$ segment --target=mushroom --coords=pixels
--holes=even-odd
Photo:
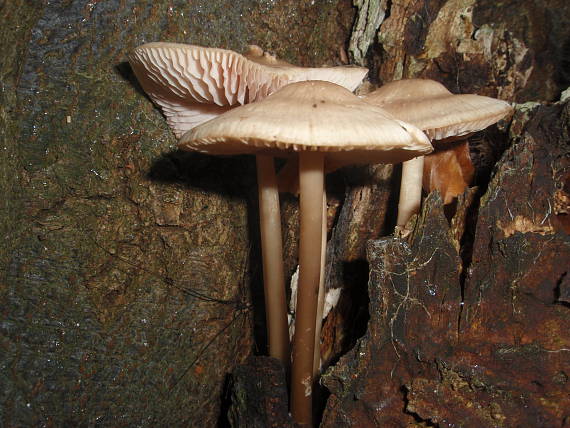
[[[195,126],[216,117],[233,107],[262,99],[275,90],[290,82],[309,79],[330,80],[353,90],[358,86],[366,74],[368,69],[356,67],[302,68],[278,60],[256,46],[251,46],[245,56],[228,50],[173,43],[148,43],[136,48],[129,58],[131,65],[140,84],[153,101],[161,107],[168,123],[178,138]],[[269,347],[269,355],[278,358],[287,369],[290,361],[285,297],[279,200],[272,156],[260,154],[257,158],[257,174],[259,190],[260,218],[264,283]]]
[[[432,148],[426,136],[416,127],[394,119],[380,108],[365,103],[349,91],[332,83],[320,81],[309,81],[290,84],[260,102],[239,107],[193,129],[182,137],[179,148],[217,155],[227,155],[247,153],[286,156],[297,153],[299,159],[300,215],[299,274],[297,297],[297,311],[292,360],[291,391],[291,412],[296,422],[307,425],[312,423],[313,358],[315,342],[316,309],[321,270],[324,176],[325,162],[360,163],[390,163],[403,161],[430,152]]]
[[[432,80],[420,79],[406,79],[388,83],[364,97],[365,101],[383,108],[399,119],[413,124],[424,131],[431,140],[443,140],[466,135],[483,129],[495,123],[513,110],[507,102],[488,97],[470,94],[454,95],[440,83]],[[397,226],[403,228],[412,215],[418,212],[420,207],[424,156],[419,156],[402,164],[402,177],[398,210]]]
[[[250,46],[245,56],[230,50],[175,43],[156,42],[142,45],[136,48],[129,57],[129,61],[138,80],[145,91],[156,104],[160,106],[170,126],[178,138],[195,126],[213,118],[233,107],[260,100],[281,87],[292,82],[308,80],[324,80],[336,83],[353,92],[368,72],[366,68],[349,66],[310,68],[300,67],[278,60],[255,45]]]

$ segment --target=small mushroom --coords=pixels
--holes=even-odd
[[[389,83],[364,97],[367,102],[381,107],[400,119],[413,124],[424,131],[431,140],[443,140],[466,135],[483,129],[495,123],[512,111],[511,107],[507,102],[488,97],[470,94],[454,95],[438,82],[424,79],[406,79]],[[403,163],[397,225],[403,228],[411,216],[419,211],[421,196],[422,181],[424,158],[420,156]]]
[[[316,311],[321,268],[323,221],[323,203],[325,162],[342,163],[390,163],[403,161],[430,152],[432,148],[426,136],[417,128],[393,118],[383,110],[364,102],[347,90],[335,84],[321,81],[310,81],[290,84],[261,101],[236,108],[191,130],[182,137],[179,148],[217,155],[228,155],[248,153],[275,156],[290,156],[297,153],[299,158],[300,212],[299,274],[291,382],[291,411],[296,423],[312,425],[313,360],[315,340]]]
[[[258,46],[251,46],[245,56],[228,50],[182,44],[158,42],[146,44],[136,48],[129,59],[136,76],[145,91],[162,109],[170,126],[178,138],[195,126],[216,117],[234,107],[263,99],[270,93],[290,82],[311,79],[330,80],[353,90],[358,86],[366,74],[368,69],[357,67],[304,68],[294,66],[265,53]],[[260,222],[269,350],[269,355],[278,358],[287,368],[290,360],[288,339],[282,252],[279,200],[272,156],[260,154],[257,158],[257,172],[259,187]]]

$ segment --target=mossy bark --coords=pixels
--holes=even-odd
[[[339,63],[338,54],[353,16],[349,2],[331,1],[319,5],[289,1],[89,1],[85,0],[37,1],[0,1],[0,81],[0,176],[2,244],[0,248],[0,424],[6,426],[195,426],[214,426],[219,417],[225,376],[252,352],[252,291],[259,286],[254,159],[217,159],[176,152],[176,142],[158,109],[145,97],[126,63],[127,53],[136,46],[150,41],[175,41],[242,50],[249,43],[257,43],[294,62],[311,65]]]

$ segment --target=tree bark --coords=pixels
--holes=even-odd
[[[251,295],[258,296],[261,285],[254,158],[219,159],[176,152],[175,139],[158,109],[145,97],[126,63],[128,51],[145,42],[172,41],[243,50],[248,43],[256,43],[286,60],[303,65],[335,64],[353,18],[349,0],[318,5],[293,1],[93,1],[81,0],[33,1],[0,1],[0,82],[0,209],[0,344],[0,417],[2,426],[215,426],[221,413],[225,376],[252,352],[254,315],[263,314],[263,305],[252,305]]]
[[[518,105],[514,118],[469,139],[477,183],[454,204],[443,207],[439,197],[430,193],[407,241],[385,236],[377,217],[367,214],[354,223],[349,219],[369,204],[372,196],[385,201],[393,200],[394,190],[363,191],[358,188],[349,189],[338,218],[350,220],[336,223],[329,245],[335,261],[329,264],[328,287],[342,289],[348,301],[361,288],[360,275],[350,275],[350,263],[365,259],[347,245],[356,227],[380,238],[351,248],[368,248],[367,258],[370,268],[366,329],[363,337],[342,348],[334,338],[346,338],[354,327],[349,314],[362,313],[342,301],[325,322],[324,336],[330,338],[331,360],[343,356],[322,378],[330,393],[321,426],[407,426],[414,424],[470,426],[562,426],[569,420],[566,369],[570,361],[567,271],[570,264],[568,167],[570,124],[567,102],[552,106],[529,103]],[[564,66],[569,57],[559,49],[567,35],[561,23],[570,16],[570,7],[560,4],[556,14],[535,2],[489,2],[485,0],[411,1],[393,3],[378,31],[378,41],[368,56],[379,84],[402,78],[432,78],[445,84],[451,91],[494,96],[513,102],[557,100],[570,81]],[[389,219],[390,213],[380,209],[380,217]]]
[[[324,384],[331,391],[322,426],[407,426],[414,423],[471,427],[492,426],[564,426],[569,416],[570,403],[566,370],[570,363],[570,318],[566,277],[570,263],[569,195],[563,184],[568,180],[569,157],[570,103],[536,107],[529,114],[518,109],[511,130],[511,145],[499,162],[489,187],[476,207],[472,198],[463,198],[459,204],[469,206],[472,218],[465,222],[465,209],[459,209],[450,224],[446,218],[440,196],[435,193],[428,195],[411,237],[406,241],[391,237],[368,241],[370,317],[366,334],[324,377]],[[466,223],[474,232],[474,238],[458,240],[457,228],[465,230]]]
[[[318,2],[289,0],[267,1],[27,1],[0,1],[0,143],[0,279],[0,400],[3,426],[69,425],[216,425],[222,411],[224,377],[251,353],[253,324],[261,332],[259,299],[261,283],[253,158],[217,159],[176,152],[174,139],[158,110],[143,95],[126,64],[126,54],[137,45],[153,41],[176,41],[241,50],[253,42],[295,64],[317,66],[344,63],[355,12],[349,0]],[[476,184],[453,206],[443,206],[436,195],[429,195],[408,242],[389,237],[395,222],[399,166],[350,167],[327,177],[329,234],[326,289],[342,289],[341,299],[324,323],[322,352],[325,365],[335,363],[323,380],[330,391],[322,426],[405,426],[416,423],[474,426],[561,426],[568,421],[568,357],[569,249],[568,104],[518,106],[515,119],[470,138]],[[371,46],[361,60],[369,66],[371,86],[402,78],[420,77],[438,80],[454,92],[477,93],[519,103],[556,101],[570,83],[567,26],[570,8],[567,1],[415,0],[371,2],[387,8],[373,40],[363,40],[372,31],[359,32],[358,46]],[[296,198],[283,197],[285,272],[292,273],[297,263],[298,215]],[[262,402],[272,388],[252,389],[248,399]],[[252,363],[247,370],[253,378],[260,369]]]

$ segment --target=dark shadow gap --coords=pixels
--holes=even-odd
[[[334,332],[334,340],[339,341],[332,344],[333,355],[325,364],[322,369],[322,373],[329,367],[333,366],[354,347],[358,340],[363,337],[366,333],[370,317],[369,310],[368,280],[369,276],[369,266],[367,260],[356,260],[352,262],[342,262],[343,268],[342,278],[344,286],[337,306],[334,310],[343,320],[340,329]],[[331,394],[326,387],[318,384],[315,395],[314,412],[316,421],[321,422],[328,398]]]

